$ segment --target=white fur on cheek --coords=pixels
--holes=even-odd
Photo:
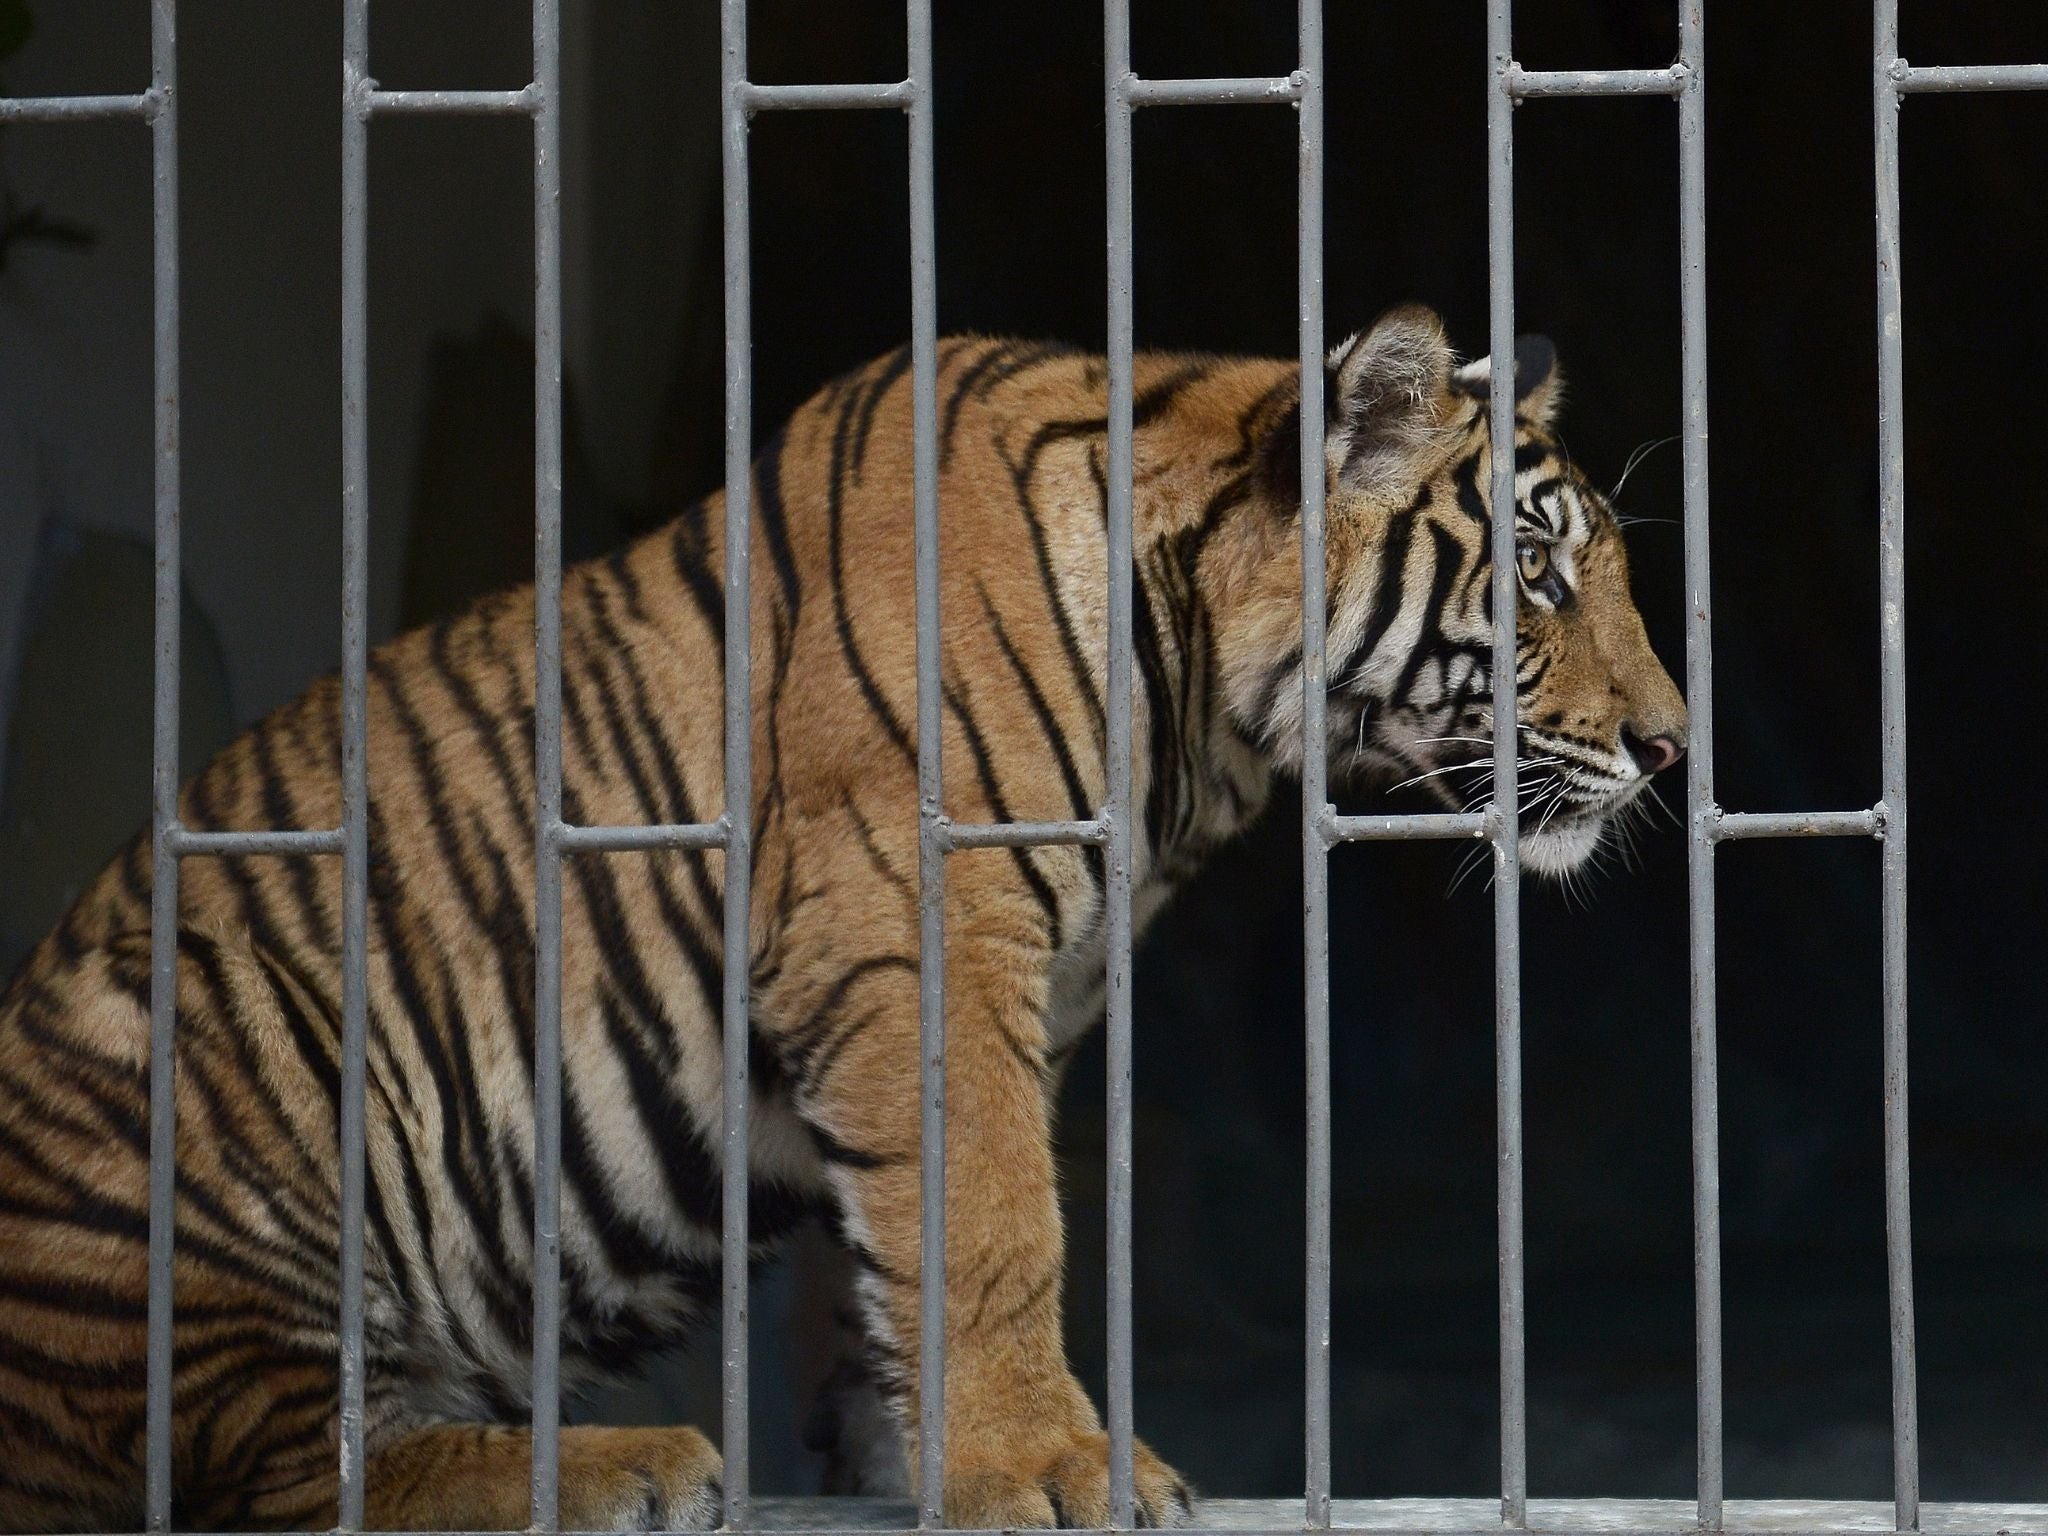
[[[1602,825],[1600,820],[1588,816],[1561,826],[1554,824],[1540,832],[1524,833],[1519,844],[1522,866],[1539,874],[1556,876],[1570,873],[1592,855],[1599,843]]]

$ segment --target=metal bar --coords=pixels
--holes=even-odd
[[[1693,1501],[1673,1499],[1533,1499],[1530,1504],[1530,1530],[1538,1536],[1582,1536],[1590,1530],[1605,1536],[1697,1536]],[[1493,1500],[1472,1498],[1342,1499],[1334,1505],[1336,1529],[1396,1536],[1501,1536]],[[1729,1500],[1727,1530],[1734,1536],[1884,1536],[1890,1530],[1891,1508],[1889,1502],[1816,1500]],[[906,1500],[839,1498],[763,1498],[758,1503],[763,1528],[782,1536],[921,1536]],[[2048,1504],[1931,1503],[1925,1507],[1927,1531],[1946,1536],[2048,1536]],[[1202,1536],[1286,1536],[1300,1531],[1298,1500],[1214,1498],[1203,1501]],[[465,1536],[531,1536],[524,1531],[479,1531]],[[1080,1528],[1073,1536],[1111,1536],[1100,1528]],[[1004,1536],[997,1531],[962,1532],[957,1536]],[[385,1536],[430,1536],[424,1532],[393,1531]],[[594,1531],[563,1536],[604,1536]]]
[[[1715,1531],[1723,1524],[1723,1354],[1720,1222],[1714,842],[1723,823],[1715,803],[1709,536],[1707,348],[1705,262],[1705,150],[1706,112],[1702,7],[1694,2],[1678,5],[1682,88],[1678,102],[1680,153],[1680,256],[1684,561],[1687,598],[1686,691],[1690,707],[1688,857],[1689,991],[1696,1335],[1696,1494],[1701,1528]]]
[[[128,119],[151,120],[157,111],[161,97],[153,90],[140,93],[28,98],[0,98],[0,123],[48,123]]]
[[[960,833],[1013,831],[1017,828],[955,828],[945,821],[943,799],[943,651],[937,444],[937,325],[934,164],[935,138],[931,0],[907,0],[908,72],[912,92],[909,116],[914,508],[920,892],[920,1308],[919,1523],[927,1528],[944,1524],[946,1309],[946,1029],[944,979],[945,854]]]
[[[1892,67],[1897,58],[1897,0],[1875,0],[1874,90],[1879,334],[1879,595],[1880,599],[1882,808],[1885,824],[1882,858],[1883,1050],[1885,1175],[1892,1381],[1895,1525],[1900,1530],[1917,1529],[1920,1516],[1915,1329],[1910,1216],[1907,1079],[1907,837],[1903,381],[1901,241],[1898,93]]]
[[[342,853],[345,841],[344,829],[263,829],[216,831],[198,831],[175,825],[166,832],[167,845],[178,858],[319,855]]]
[[[145,1522],[152,1533],[168,1532],[172,1506],[173,1269],[175,1234],[175,1043],[179,874],[174,832],[178,823],[181,580],[179,284],[175,0],[151,0],[152,146],[154,555],[152,792],[153,826],[148,1278],[145,1409]]]
[[[738,88],[738,99],[748,111],[783,110],[835,110],[889,107],[912,108],[917,87],[915,79],[889,83],[836,83],[760,84],[742,81]]]
[[[725,321],[725,538],[724,820],[728,829],[724,860],[722,1044],[722,1348],[724,1525],[737,1529],[748,1523],[751,1496],[749,1365],[749,1030],[752,800],[751,535],[751,331],[748,119],[745,101],[747,17],[745,0],[723,0],[721,11],[721,115]]]
[[[1489,835],[1490,823],[1485,813],[1422,813],[1391,815],[1330,815],[1325,822],[1325,835],[1331,843],[1344,842],[1464,839],[1483,839]]]
[[[1305,989],[1306,1194],[1304,1414],[1305,1526],[1325,1530],[1331,1523],[1332,1106],[1330,1085],[1328,827],[1334,816],[1327,785],[1327,582],[1324,341],[1323,178],[1325,148],[1322,0],[1298,0],[1296,81],[1298,88],[1297,281],[1302,569],[1302,791],[1301,814]]]
[[[1107,244],[1107,521],[1106,800],[1101,817],[1110,833],[1105,847],[1107,1086],[1107,1384],[1109,1525],[1127,1530],[1135,1524],[1134,1471],[1131,1209],[1132,1187],[1131,1097],[1132,1089],[1132,859],[1132,527],[1134,498],[1132,108],[1121,87],[1131,74],[1129,0],[1105,0]]]
[[[723,849],[727,842],[728,825],[722,820],[713,823],[631,826],[586,826],[564,825],[555,829],[555,842],[564,854]]]
[[[537,84],[511,90],[385,90],[368,83],[362,97],[362,109],[374,115],[519,116],[537,114],[543,98]]]
[[[1081,821],[1029,822],[983,824],[969,823],[949,823],[943,829],[945,843],[949,848],[963,850],[1018,847],[1087,845],[1098,846],[1106,844],[1109,834],[1106,824],[1100,820]]]
[[[563,820],[561,625],[562,528],[562,410],[559,21],[555,0],[533,0],[534,124],[534,304],[536,652],[535,683],[536,817],[536,991],[534,1037],[534,1200],[531,1519],[535,1531],[553,1531],[559,1525],[562,1069],[562,858],[555,831]]]
[[[1998,92],[2048,90],[2048,64],[1969,66],[1912,66],[1895,57],[1885,68],[1894,90],[1900,93]]]
[[[1149,79],[1127,74],[1118,87],[1122,99],[1131,106],[1290,103],[1302,101],[1306,82],[1303,68],[1287,76],[1179,79]]]
[[[1662,69],[1563,71],[1529,70],[1511,62],[1505,74],[1505,91],[1516,99],[1569,96],[1598,97],[1633,95],[1679,96],[1685,89],[1690,64],[1684,60]]]
[[[1494,853],[1495,987],[1501,1470],[1502,1522],[1518,1527],[1526,1521],[1526,1346],[1524,1313],[1518,807],[1518,733],[1515,648],[1518,595],[1516,564],[1514,278],[1512,0],[1489,0],[1488,37],[1495,88],[1488,97],[1488,252],[1491,376],[1491,603],[1494,632],[1491,664],[1493,763],[1491,819]]]
[[[337,1264],[340,1291],[338,1525],[343,1530],[360,1530],[364,1521],[365,1481],[364,1234],[366,1188],[365,1117],[367,1033],[368,792],[367,785],[368,424],[367,373],[368,114],[364,99],[369,79],[369,0],[346,0],[343,12],[342,189],[342,425],[343,447],[342,750],[342,1064],[338,1113],[341,1200]]]
[[[1770,813],[1742,813],[1718,811],[1710,833],[1717,840],[1833,837],[1886,836],[1886,818],[1880,809],[1858,811]],[[1693,706],[1694,731],[1690,752],[1698,752],[1700,708]]]

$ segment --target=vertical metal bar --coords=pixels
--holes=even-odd
[[[338,1113],[341,1196],[338,1254],[340,1299],[338,1524],[344,1530],[361,1529],[364,1516],[364,1308],[365,1116],[367,1003],[367,714],[368,462],[366,334],[367,274],[368,0],[347,0],[344,9],[342,152],[342,427],[343,431],[342,770],[343,901],[342,906],[342,1067]]]
[[[1708,502],[1708,452],[1705,254],[1705,87],[1703,21],[1700,0],[1679,0],[1680,64],[1687,73],[1679,95],[1684,537],[1687,604],[1686,686],[1691,722],[1687,776],[1692,1128],[1695,1233],[1697,1502],[1700,1526],[1716,1531],[1723,1523],[1723,1424],[1714,855],[1718,824],[1713,777],[1713,710]]]
[[[943,1525],[946,1287],[946,1032],[944,973],[945,831],[943,793],[942,645],[936,406],[936,305],[933,80],[930,0],[907,0],[912,314],[914,514],[916,581],[920,900],[920,1119],[921,1171],[919,1524],[928,1528]]]
[[[747,43],[746,0],[724,0],[722,12],[721,99],[723,156],[725,327],[725,601],[726,641],[724,777],[727,838],[724,857],[722,1357],[725,1525],[735,1529],[748,1523],[750,1502],[748,1291],[749,1223],[749,1001],[752,797],[750,510],[751,436],[750,239],[748,189],[748,120],[744,102]]]
[[[1883,828],[1882,895],[1884,1132],[1894,1434],[1895,1522],[1900,1531],[1919,1528],[1916,1356],[1910,1217],[1907,1078],[1907,841],[1902,294],[1898,104],[1892,68],[1898,57],[1897,0],[1875,0],[1874,87],[1879,325],[1879,548]]]
[[[1495,966],[1502,1518],[1511,1527],[1526,1523],[1526,1352],[1524,1314],[1518,808],[1515,636],[1518,594],[1516,563],[1513,156],[1512,119],[1512,0],[1489,0],[1488,36],[1493,74],[1488,102],[1488,164],[1492,483],[1491,600],[1494,628],[1492,667]]]
[[[1107,1402],[1111,1526],[1129,1529],[1134,1518],[1132,1373],[1131,1136],[1132,807],[1131,696],[1132,652],[1133,362],[1134,328],[1132,289],[1132,109],[1123,91],[1130,73],[1129,0],[1107,0],[1105,11],[1108,266],[1107,411],[1107,551],[1106,860],[1107,1192]]]
[[[172,1499],[173,1260],[175,1217],[175,1038],[179,868],[175,843],[179,783],[180,615],[179,283],[175,0],[152,0],[153,309],[154,593],[152,792],[153,867],[151,958],[150,1171],[145,1423],[146,1428],[145,1517],[150,1532],[168,1531]]]
[[[1302,837],[1307,1086],[1305,1448],[1305,1524],[1326,1529],[1331,1521],[1330,1361],[1332,1240],[1328,894],[1329,816],[1326,733],[1326,648],[1327,580],[1325,515],[1323,241],[1323,49],[1321,0],[1298,0],[1298,182],[1297,271],[1302,569]]]
[[[532,14],[536,106],[534,116],[536,688],[536,953],[533,1306],[532,1399],[532,1525],[538,1532],[558,1529],[559,1501],[562,1041],[561,1037],[562,855],[557,839],[562,820],[561,534],[562,430],[559,33],[556,0],[534,0]]]

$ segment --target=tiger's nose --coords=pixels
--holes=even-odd
[[[1638,735],[1632,724],[1626,722],[1621,729],[1621,741],[1624,748],[1645,776],[1662,772],[1677,763],[1683,755],[1684,748],[1682,742],[1669,735],[1658,735],[1645,739]]]

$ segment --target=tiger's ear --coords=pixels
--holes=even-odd
[[[1562,405],[1564,386],[1553,342],[1541,335],[1518,336],[1515,347],[1516,417],[1542,431],[1551,431]],[[1451,380],[1454,390],[1485,405],[1489,398],[1491,383],[1491,358],[1480,358],[1457,369]]]
[[[1334,484],[1380,499],[1396,498],[1421,480],[1449,409],[1448,388],[1453,359],[1440,318],[1427,307],[1410,304],[1387,312],[1369,329],[1333,349],[1326,362],[1326,463]]]

